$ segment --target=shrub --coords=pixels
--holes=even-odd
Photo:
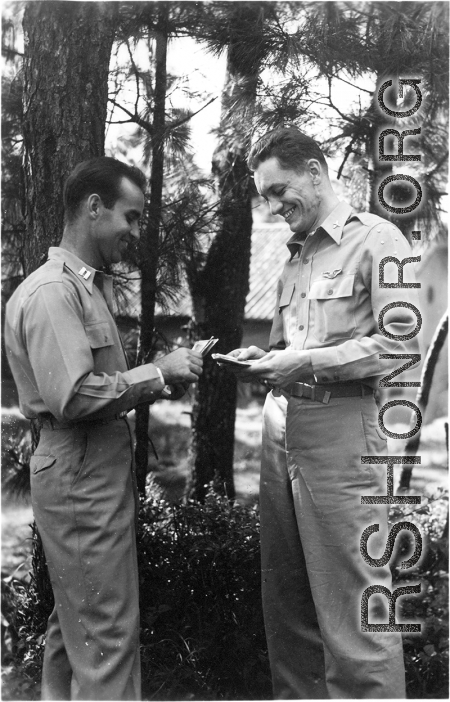
[[[30,476],[29,465],[31,454],[31,444],[30,431],[23,424],[23,422],[14,420],[11,422],[4,422],[2,428],[1,465],[1,484],[4,491],[19,497],[28,496],[30,492]]]
[[[53,608],[54,600],[40,538],[34,523],[32,527],[33,549],[32,567],[29,584],[12,577],[2,579],[2,608],[9,647],[4,646],[2,663],[6,666],[3,672],[3,699],[18,700],[40,700],[40,684],[47,620]]]
[[[230,503],[210,490],[204,505],[193,501],[172,505],[155,496],[148,498],[142,506],[138,547],[140,565],[141,611],[141,637],[145,694],[164,699],[268,699],[272,695],[261,608],[260,591],[259,521],[257,509]]]
[[[399,548],[393,563],[393,579],[396,587],[421,582],[421,594],[402,598],[401,612],[403,621],[413,622],[422,621],[422,629],[420,634],[403,634],[403,640],[408,698],[439,698],[448,699],[449,680],[448,627],[448,493],[441,489],[431,496],[422,498],[422,505],[416,509],[410,505],[395,506],[391,512],[392,522],[407,521],[414,523],[422,534],[424,543],[422,555],[416,567],[410,570],[401,570],[399,563],[411,553],[411,539],[408,533],[402,532]]]
[[[259,517],[257,508],[232,504],[210,490],[204,505],[194,501],[171,505],[154,486],[150,495],[141,505],[138,539],[138,553],[140,572],[142,669],[144,699],[189,700],[270,699],[271,689],[260,597]],[[404,634],[404,644],[408,698],[448,698],[448,649],[447,532],[446,521],[448,496],[442,492],[428,499],[418,508],[407,505],[393,507],[391,521],[413,521],[423,534],[425,547],[418,565],[409,571],[400,570],[399,564],[411,551],[409,533],[402,532],[395,557],[391,561],[395,585],[422,582],[422,594],[401,599],[403,621],[422,621],[424,626],[421,634]],[[29,586],[11,578],[5,580],[3,592],[4,614],[10,629],[10,647],[3,699],[37,699],[46,620],[54,604],[39,540],[35,534],[33,568]]]

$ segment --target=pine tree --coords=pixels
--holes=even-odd
[[[26,274],[30,273],[44,261],[48,247],[59,243],[63,227],[63,210],[62,189],[65,179],[77,163],[91,157],[103,155],[108,89],[108,69],[114,33],[116,7],[114,3],[70,3],[45,0],[39,3],[29,2],[26,6],[23,22],[25,38],[23,112],[25,212],[27,234],[24,253]]]

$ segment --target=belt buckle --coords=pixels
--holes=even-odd
[[[301,383],[302,387],[302,397],[306,397],[307,399],[311,399],[313,402],[315,399],[315,387],[309,384],[305,383]]]
[[[299,387],[295,394],[296,396],[301,398],[305,397],[305,398],[315,400],[315,390],[314,386],[312,386],[306,383],[298,382],[296,385]]]
[[[329,391],[324,391],[323,397],[318,396],[316,398],[316,392],[317,386],[304,383],[298,383],[299,389],[300,392],[296,393],[296,397],[305,397],[314,401],[320,402],[324,404],[328,404],[332,393]]]

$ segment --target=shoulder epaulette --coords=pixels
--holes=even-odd
[[[356,215],[364,225],[368,226],[374,226],[380,224],[392,224],[387,220],[377,215],[372,213],[365,212],[363,213],[359,213]]]

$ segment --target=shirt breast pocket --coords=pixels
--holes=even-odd
[[[91,348],[96,349],[114,345],[114,342],[110,326],[108,322],[96,322],[96,323],[85,324],[85,331]]]
[[[291,283],[284,286],[280,296],[279,303],[279,313],[281,314],[290,304],[294,291],[295,287],[295,283]]]
[[[321,343],[327,343],[335,341],[340,341],[352,338],[356,329],[356,322],[354,308],[353,294],[355,279],[355,273],[337,278],[324,280],[317,280],[312,283],[308,296],[310,303],[310,329],[314,337]]]
[[[30,470],[32,474],[36,474],[46,470],[50,468],[54,465],[56,461],[56,457],[52,455],[40,456],[42,455],[33,455],[30,460]]]

